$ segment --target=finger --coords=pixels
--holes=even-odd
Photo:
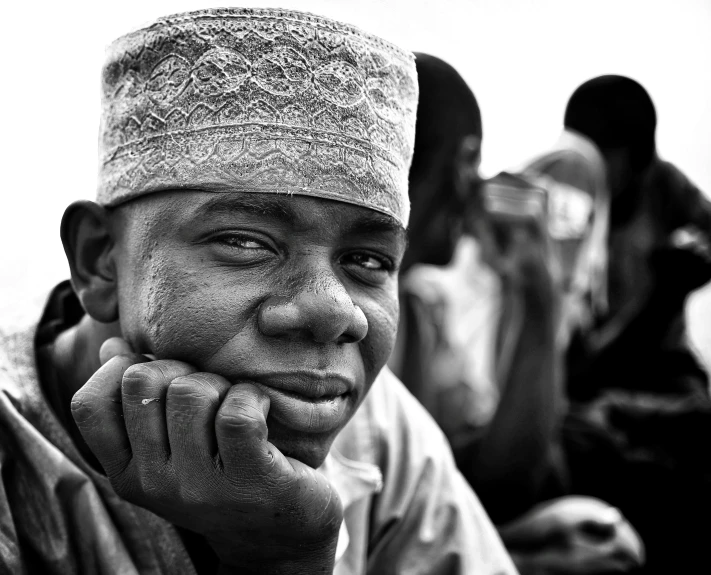
[[[87,383],[74,395],[71,405],[72,415],[82,436],[110,478],[122,472],[130,462],[133,455],[125,426],[122,407],[121,384],[125,371],[132,366],[146,360],[142,356],[134,354],[129,356],[119,356],[111,359],[91,377]]]
[[[167,390],[166,404],[167,429],[173,466],[180,475],[203,471],[207,465],[214,464],[218,454],[217,441],[215,434],[215,420],[219,409],[231,386],[227,380],[217,375],[208,373],[194,373],[173,379]]]
[[[195,368],[183,362],[168,360],[160,360],[139,364],[127,369],[122,381],[122,402],[126,428],[134,458],[138,460],[143,469],[148,469],[162,466],[171,457],[166,424],[166,393],[171,381],[179,377],[196,372]]]
[[[270,401],[267,395],[254,385],[245,383],[233,385],[228,392],[218,411],[215,423],[215,428],[219,454],[226,474],[238,474],[244,466],[264,463],[272,459],[267,439],[268,433],[266,421],[270,405]]]
[[[128,343],[123,338],[117,337],[113,337],[105,340],[100,349],[99,354],[101,365],[103,365],[111,359],[119,355],[129,355],[134,353],[134,351]]]

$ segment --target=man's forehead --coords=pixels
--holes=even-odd
[[[390,233],[404,240],[406,233],[402,225],[392,216],[371,209],[341,201],[298,194],[281,194],[237,191],[219,192],[197,189],[189,190],[166,191],[161,194],[172,204],[172,210],[184,223],[200,222],[246,216],[279,221],[294,226],[335,224],[341,227],[343,233]]]

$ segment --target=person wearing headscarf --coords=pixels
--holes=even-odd
[[[0,346],[0,571],[16,573],[155,574],[231,573],[440,574],[514,575],[516,571],[482,505],[456,468],[451,451],[433,420],[385,366],[397,327],[397,271],[404,252],[409,209],[407,178],[413,148],[417,84],[413,55],[349,25],[296,11],[238,8],[205,10],[166,17],[111,44],[103,73],[99,184],[96,202],[76,202],[66,210],[60,231],[73,278],[55,288],[38,323],[34,316],[25,330],[1,332]]]
[[[655,147],[656,111],[650,95],[638,82],[622,76],[608,75],[586,81],[571,96],[565,114],[565,130],[556,148],[531,162],[526,175],[537,175],[553,194],[563,198],[588,197],[587,237],[572,268],[583,274],[573,276],[568,288],[574,304],[564,310],[568,337],[559,341],[566,351],[566,388],[571,404],[562,433],[571,488],[576,492],[598,496],[618,506],[640,532],[649,553],[644,573],[705,572],[711,568],[704,550],[710,531],[699,527],[711,511],[711,488],[707,479],[711,464],[704,439],[711,430],[711,408],[707,376],[687,343],[684,310],[687,295],[711,279],[711,201],[672,164],[660,158]]]

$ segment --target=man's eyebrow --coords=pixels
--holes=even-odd
[[[220,214],[231,215],[238,213],[274,219],[286,223],[293,223],[296,219],[296,214],[291,206],[288,197],[271,194],[251,193],[224,193],[212,198],[195,210],[194,217],[201,219],[213,217]],[[407,243],[407,233],[401,224],[391,216],[373,211],[367,210],[369,214],[358,217],[348,228],[347,233],[356,234],[369,234],[388,233],[396,235],[398,242]]]
[[[361,216],[350,226],[349,233],[364,233],[368,234],[381,233],[388,233],[395,234],[400,241],[406,242],[406,232],[403,226],[390,216],[376,212],[372,212],[366,216]]]
[[[195,217],[204,218],[222,214],[227,215],[233,215],[239,213],[279,220],[285,222],[290,222],[294,220],[294,213],[285,200],[274,195],[245,193],[239,194],[218,194],[195,210]]]

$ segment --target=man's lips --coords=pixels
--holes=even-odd
[[[317,400],[332,399],[350,392],[355,388],[355,383],[350,379],[339,374],[334,374],[315,372],[291,372],[256,376],[247,378],[264,386],[296,395],[306,399]]]
[[[328,433],[341,427],[348,414],[351,393],[355,388],[355,383],[347,378],[337,375],[309,372],[293,372],[286,374],[270,374],[266,376],[248,378],[247,380],[256,385],[270,398],[270,406],[269,417],[293,431],[308,433]]]

